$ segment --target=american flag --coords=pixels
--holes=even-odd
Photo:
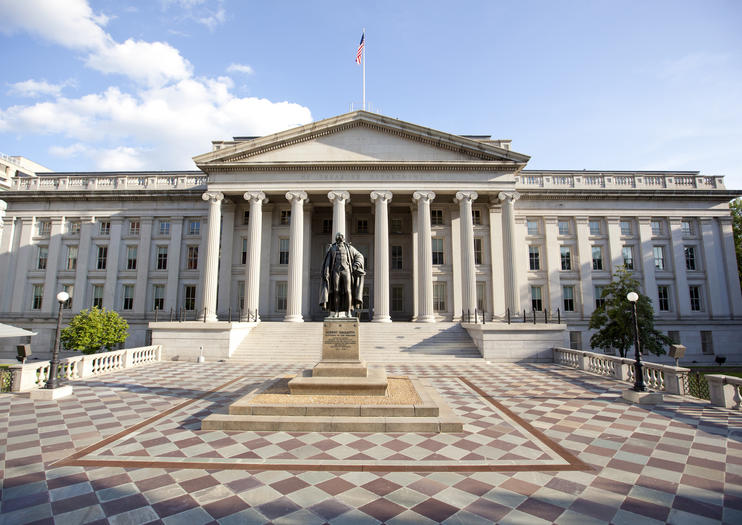
[[[358,47],[355,61],[358,65],[362,63],[362,59],[364,46],[365,37],[365,33],[363,33]]]

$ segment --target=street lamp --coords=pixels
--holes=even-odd
[[[639,333],[637,310],[637,302],[640,296],[634,291],[628,293],[626,298],[632,305],[632,310],[634,329],[635,364],[635,382],[633,390],[639,392],[645,392],[646,388],[644,384],[640,350]]]
[[[58,355],[59,351],[62,319],[62,311],[64,303],[69,300],[70,296],[67,292],[61,291],[56,296],[56,298],[59,303],[57,327],[54,346],[52,350],[52,359],[50,364],[49,375],[46,385],[46,389],[53,389],[60,386],[57,381]]]

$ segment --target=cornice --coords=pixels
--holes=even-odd
[[[412,161],[408,162],[384,161],[332,162],[297,162],[285,163],[281,162],[259,163],[215,163],[202,166],[210,172],[253,172],[257,171],[266,172],[351,171],[478,171],[501,172],[508,174],[517,172],[523,165],[509,161],[480,161],[446,162],[436,161],[424,162]]]
[[[711,200],[723,202],[728,201],[740,196],[740,192],[731,190],[638,190],[613,190],[609,189],[593,190],[576,189],[568,190],[531,190],[523,188],[519,188],[522,198],[530,200],[562,200],[566,199],[577,200],[608,200],[620,198],[630,198],[648,200]]]

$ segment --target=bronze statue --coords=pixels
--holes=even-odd
[[[342,312],[346,317],[351,317],[351,311],[362,307],[363,301],[362,297],[365,272],[363,255],[356,249],[344,240],[344,235],[338,231],[334,242],[326,253],[321,272],[321,283],[319,303],[322,308],[330,311],[330,317],[340,317]]]

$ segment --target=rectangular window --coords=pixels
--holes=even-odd
[[[669,287],[665,285],[658,285],[658,305],[659,311],[670,311],[670,298]]]
[[[527,234],[530,235],[538,235],[539,233],[539,223],[537,220],[529,219],[526,221],[527,229]]]
[[[578,350],[582,350],[582,336],[581,331],[570,331],[569,333],[570,345],[570,349]]]
[[[590,235],[592,235],[596,236],[601,234],[601,222],[600,220],[596,220],[592,219],[594,220],[589,220],[589,229]]]
[[[289,239],[285,238],[279,238],[279,264],[283,265],[287,265],[289,262]]]
[[[71,309],[73,296],[74,294],[74,286],[71,284],[64,284],[63,286],[63,290],[67,293],[69,297],[67,301],[65,301],[63,305],[63,309]]]
[[[482,246],[483,244],[481,238],[474,238],[474,262],[478,265],[483,264]]]
[[[443,225],[443,211],[440,209],[432,209],[430,213],[431,213],[431,225],[435,226],[436,225]]]
[[[632,225],[631,221],[627,220],[622,220],[621,219],[620,224],[621,235],[628,236],[632,235]]]
[[[188,246],[187,251],[187,261],[186,270],[198,270],[198,246]]]
[[[159,234],[162,235],[169,235],[170,231],[170,222],[167,220],[160,220],[159,223]]]
[[[560,249],[561,266],[561,270],[566,271],[571,271],[571,249],[567,246],[561,246]]]
[[[390,223],[390,232],[393,233],[398,234],[402,233],[402,219],[398,218],[391,218]]]
[[[280,224],[283,225],[289,225],[290,223],[291,211],[289,210],[281,210],[280,215]]]
[[[246,264],[247,258],[248,244],[248,240],[246,237],[242,237],[242,243],[241,260],[241,264]]]
[[[131,219],[128,223],[128,234],[132,236],[138,236],[140,233],[140,221],[137,219]]]
[[[199,220],[190,220],[188,224],[188,234],[191,235],[200,235],[200,226],[201,224]]]
[[[287,281],[280,281],[276,283],[276,312],[285,312],[287,309]]]
[[[250,211],[248,210],[244,210],[243,215],[243,225],[248,225],[249,223]]]
[[[168,246],[157,246],[157,255],[156,270],[166,270],[167,268],[168,250]]]
[[[443,282],[433,282],[433,307],[435,312],[442,312],[446,311],[446,284]]]
[[[696,259],[696,252],[694,246],[685,246],[684,249],[685,261],[687,270],[693,271],[697,270]]]
[[[596,286],[594,287],[595,299],[595,305],[596,309],[603,307],[605,304],[605,298],[602,297],[605,287],[603,286]]]
[[[69,221],[67,225],[67,230],[69,234],[74,235],[79,234],[81,226],[81,225],[80,221]]]
[[[444,264],[443,247],[443,239],[439,238],[432,238],[432,265],[440,265]]]
[[[476,298],[477,308],[480,314],[485,311],[485,282],[476,282]]]
[[[31,305],[32,310],[40,310],[42,307],[43,292],[44,286],[41,284],[34,284],[32,290],[33,293],[32,298],[32,307]]]
[[[153,310],[164,310],[165,285],[153,285]]]
[[[558,227],[559,235],[565,236],[570,234],[570,225],[569,221],[565,220],[559,220],[558,223]]]
[[[567,312],[574,312],[574,286],[562,286],[563,299],[564,311]]]
[[[713,355],[714,353],[712,331],[704,330],[700,331],[701,339],[701,345],[702,353],[706,355]]]
[[[322,226],[322,233],[328,234],[332,234],[332,227],[333,223],[332,219],[323,219]]]
[[[75,270],[77,266],[78,250],[78,246],[67,246],[67,256],[65,266],[65,270]]]
[[[92,307],[103,308],[103,299],[104,285],[93,285],[92,303]]]
[[[529,269],[533,271],[540,270],[540,251],[538,246],[530,245],[529,248]]]
[[[37,253],[37,260],[36,269],[40,270],[44,270],[47,268],[48,256],[48,246],[38,246]]]
[[[478,226],[482,224],[481,217],[481,210],[477,209],[473,209],[472,212],[472,216],[473,224],[474,226]]]
[[[664,247],[662,246],[653,246],[653,252],[655,267],[658,270],[665,270],[665,266]]]
[[[185,285],[184,288],[184,310],[191,311],[195,310],[196,302],[196,285]]]
[[[136,270],[137,268],[138,246],[131,245],[126,248],[127,252],[126,267],[127,270]]]
[[[684,236],[690,236],[694,235],[694,230],[693,225],[691,221],[684,220],[682,221],[681,222],[681,231]]]
[[[391,311],[397,313],[404,311],[404,290],[403,286],[391,286]]]
[[[122,310],[133,310],[134,292],[134,285],[126,284],[128,285],[123,285],[123,294]]]
[[[531,286],[531,290],[532,310],[535,311],[541,311],[543,306],[542,299],[542,288],[539,286]]]
[[[403,270],[403,263],[402,246],[398,245],[391,245],[391,270]]]
[[[592,246],[592,270],[603,270],[603,262],[602,247],[598,246]]]
[[[623,246],[622,249],[623,263],[624,267],[628,270],[633,270],[634,268],[633,248],[630,246]]]
[[[38,224],[38,236],[44,237],[48,237],[50,235],[51,231],[51,221],[39,221]]]
[[[111,223],[109,220],[103,220],[99,222],[99,234],[102,235],[110,235],[110,231]]]
[[[680,331],[671,330],[669,331],[668,332],[668,336],[671,340],[673,344],[681,344],[680,337]]]
[[[651,220],[650,223],[652,234],[654,236],[658,236],[662,235],[663,231],[663,228],[662,221],[658,220]]]
[[[702,309],[701,291],[700,286],[694,285],[690,286],[689,285],[690,305],[692,311],[701,311]]]
[[[97,246],[96,269],[101,270],[106,269],[107,259],[107,246]]]
[[[358,219],[357,222],[357,227],[356,229],[358,234],[367,234],[368,232],[368,220],[366,219]]]

